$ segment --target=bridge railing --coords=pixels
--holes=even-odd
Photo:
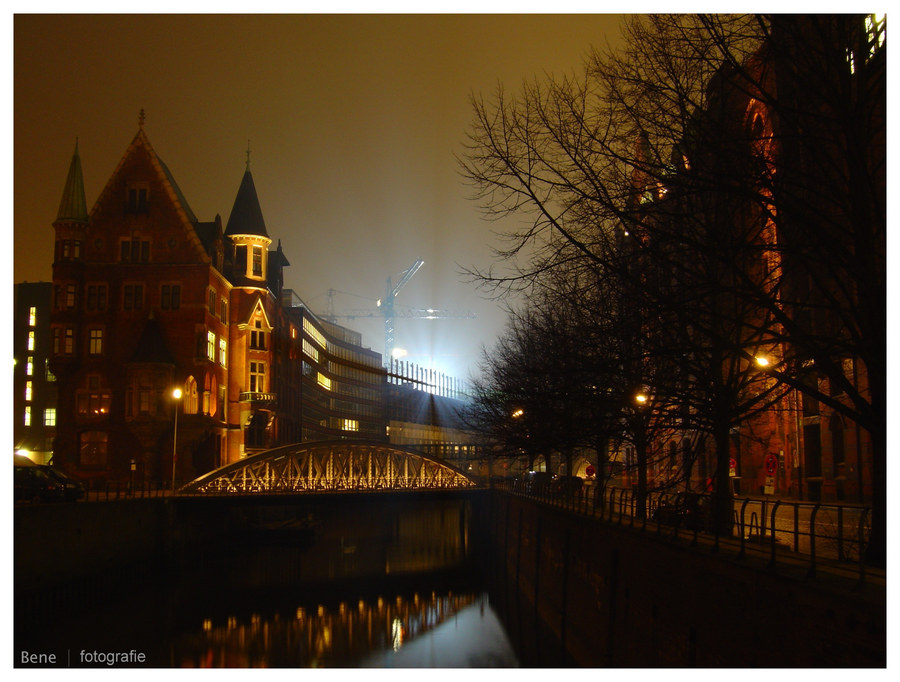
[[[789,561],[793,565],[802,564],[811,577],[823,566],[837,567],[855,574],[861,582],[866,579],[867,571],[864,558],[871,528],[871,508],[862,505],[822,503],[764,498],[733,498],[733,529],[730,535],[720,534],[711,517],[711,495],[705,493],[653,491],[646,494],[642,504],[634,489],[587,485],[576,491],[555,490],[550,486],[527,486],[521,481],[507,481],[496,486],[510,492],[601,519],[607,522],[651,531],[658,535],[689,540],[694,546],[702,541],[711,544],[715,549],[728,548],[742,558],[749,553],[765,557],[770,567]]]

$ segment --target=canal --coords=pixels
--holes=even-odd
[[[473,509],[470,500],[381,498],[378,502],[346,498],[297,504],[251,505],[213,511],[229,531],[204,537],[190,532],[166,559],[96,573],[43,603],[33,595],[16,603],[15,664],[19,667],[138,667],[289,668],[312,667],[408,668],[425,667],[517,667],[520,661],[493,604],[472,534]],[[180,510],[174,522],[185,527],[201,525],[211,510],[196,506]]]

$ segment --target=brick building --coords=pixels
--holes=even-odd
[[[59,381],[54,462],[80,478],[125,479],[132,472],[147,480],[185,480],[258,450],[295,441],[351,437],[386,440],[383,401],[384,371],[379,353],[361,347],[360,334],[320,319],[291,291],[283,289],[283,270],[290,265],[279,243],[273,250],[248,163],[226,226],[218,215],[208,223],[197,220],[170,171],[154,150],[142,124],[92,208],[88,213],[77,144],[56,218],[48,366]]]

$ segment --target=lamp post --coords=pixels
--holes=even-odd
[[[182,391],[179,387],[172,390],[172,396],[175,402],[174,405],[174,420],[173,443],[173,453],[172,472],[171,491],[174,496],[175,489],[176,466],[177,454],[177,428],[178,402],[182,397]]]

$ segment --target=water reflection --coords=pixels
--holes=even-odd
[[[275,613],[267,617],[256,614],[242,620],[232,615],[219,624],[210,618],[204,618],[196,633],[184,635],[173,643],[173,661],[182,667],[346,667],[352,666],[409,667],[515,666],[515,658],[496,617],[490,608],[486,594],[432,594],[427,595],[397,596],[391,599],[380,597],[371,602],[360,600],[355,604],[341,603],[334,609],[321,604],[311,607],[300,606],[290,615]],[[396,655],[430,638],[434,640],[424,650],[430,655]],[[469,622],[464,631],[453,636],[461,616]],[[433,652],[438,638],[443,651],[437,660]]]

